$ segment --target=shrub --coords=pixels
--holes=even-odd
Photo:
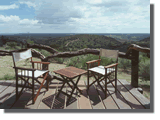
[[[118,67],[123,69],[125,71],[130,68],[131,68],[131,60],[120,58],[118,60],[119,65],[118,63]]]
[[[81,68],[87,70],[87,66],[86,62],[93,60],[95,60],[99,59],[99,56],[90,54],[86,55],[83,55],[70,58],[68,62],[67,61],[67,66],[73,66],[79,68]],[[100,58],[102,59],[101,64],[102,65],[108,65],[114,63],[114,60],[113,59],[109,59],[104,57]]]
[[[148,59],[145,59],[141,60],[141,61],[139,65],[139,76],[140,76],[142,80],[147,81],[151,80],[150,79],[150,59],[146,60]]]
[[[63,64],[64,60],[64,58],[54,58],[54,60],[61,64]]]
[[[12,75],[5,74],[3,78],[0,78],[0,80],[15,80],[15,76],[10,76]]]
[[[108,65],[115,63],[116,63],[116,59],[111,58],[101,57],[101,65],[105,66]]]
[[[50,52],[47,51],[42,49],[34,49],[38,51],[46,57],[50,55]]]
[[[7,45],[11,48],[15,48],[17,45],[17,43],[15,42],[8,42]]]

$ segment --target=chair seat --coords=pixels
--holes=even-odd
[[[38,70],[34,71],[34,78],[36,78],[42,75],[47,72],[49,71],[47,70]],[[30,71],[25,70],[24,72],[23,70],[21,74],[21,72],[19,73],[18,74],[18,75],[23,76],[32,77],[32,71]],[[28,74],[29,72],[29,76]]]
[[[100,66],[96,67],[88,69],[89,70],[100,74],[105,75],[105,70],[104,66]],[[115,69],[113,68],[107,68],[107,74],[108,74],[115,71]]]

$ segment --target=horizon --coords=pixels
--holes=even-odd
[[[5,1],[1,1],[0,10],[0,31],[2,34],[7,33],[31,33],[82,33],[80,34],[89,33],[129,33],[150,33],[150,0],[133,0],[135,1],[127,0],[129,1],[123,0],[120,1],[116,0],[96,0],[92,1],[88,0],[70,0],[66,2],[66,0],[53,1],[49,0],[9,0]]]
[[[0,35],[5,34],[151,34],[149,33],[0,33]]]

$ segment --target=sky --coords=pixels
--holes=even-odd
[[[150,33],[150,0],[0,0],[0,33],[40,33]]]

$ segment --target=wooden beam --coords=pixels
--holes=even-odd
[[[138,87],[138,68],[139,64],[138,66],[139,62],[139,51],[133,50],[132,51],[132,56],[136,57],[134,58],[136,59],[132,59],[131,62],[131,85],[134,87]]]

